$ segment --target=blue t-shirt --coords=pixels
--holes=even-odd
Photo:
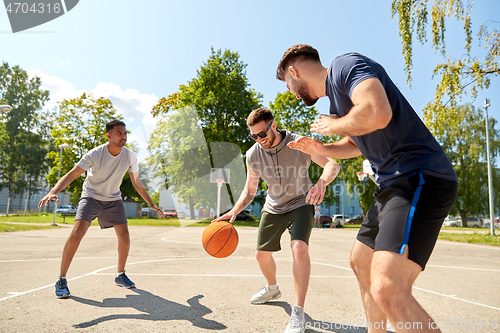
[[[375,77],[381,82],[387,95],[392,111],[392,119],[386,127],[365,135],[351,137],[364,156],[370,161],[377,180],[382,186],[391,180],[404,174],[420,172],[445,179],[456,181],[457,178],[451,163],[442,149],[428,129],[399,90],[392,81],[382,66],[376,62],[362,55],[355,53],[347,53],[334,59],[328,71],[326,82],[326,94],[330,100],[330,114],[335,114],[341,117],[345,116],[353,106],[351,99],[352,93],[357,84],[368,78]]]

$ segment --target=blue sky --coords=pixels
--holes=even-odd
[[[432,49],[430,44],[422,46],[415,44],[414,55],[413,84],[410,90],[406,82],[397,21],[391,19],[390,0],[370,1],[366,0],[336,1],[253,1],[249,2],[218,0],[210,1],[173,1],[81,0],[73,10],[50,22],[23,32],[12,34],[6,11],[0,11],[0,60],[27,70],[32,75],[39,75],[53,97],[47,106],[53,106],[58,100],[75,97],[84,91],[111,99],[118,111],[124,115],[132,132],[130,139],[142,142],[142,156],[145,152],[145,139],[154,126],[154,121],[148,114],[158,99],[173,93],[183,84],[196,76],[196,70],[209,58],[211,47],[239,52],[241,61],[248,64],[247,75],[251,87],[264,95],[264,105],[268,106],[278,93],[286,90],[285,84],[275,79],[276,66],[285,50],[290,46],[299,43],[307,43],[318,49],[324,66],[328,66],[337,55],[352,51],[360,52],[381,63],[420,116],[422,107],[433,98],[437,80],[432,80],[432,69],[444,59]],[[474,32],[485,21],[498,19],[500,4],[498,0],[474,2],[472,17]],[[463,42],[465,37],[459,24],[449,20],[446,37],[448,56],[460,58],[464,55]],[[488,92],[482,90],[473,105],[482,107],[485,96],[491,99],[490,115],[500,120],[500,78],[495,78]],[[328,100],[324,98],[316,104],[321,113],[328,113]],[[474,52],[482,56],[482,50],[474,39]]]

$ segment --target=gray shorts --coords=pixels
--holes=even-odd
[[[75,220],[83,220],[91,223],[98,216],[98,222],[102,230],[103,229],[113,227],[119,225],[126,224],[127,220],[124,206],[122,200],[112,201],[101,201],[89,197],[85,197],[80,199],[76,215]]]

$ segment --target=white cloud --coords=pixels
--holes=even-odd
[[[54,75],[48,75],[37,69],[38,70],[29,70],[28,73],[31,77],[38,76],[42,82],[41,89],[50,91],[50,99],[44,106],[45,109],[51,109],[58,105],[63,99],[70,99],[78,97],[83,93],[92,93],[94,98],[102,97],[110,100],[117,111],[117,113],[123,116],[127,125],[127,129],[131,132],[128,139],[130,142],[134,141],[140,146],[141,150],[138,156],[140,160],[147,156],[147,143],[150,134],[154,129],[156,122],[152,117],[150,112],[160,99],[153,94],[145,94],[141,93],[135,89],[124,89],[113,83],[99,82],[96,87],[89,91],[85,90],[76,90],[72,84]]]
[[[48,75],[37,69],[35,70],[27,70],[28,74],[31,78],[36,76],[40,78],[42,82],[41,89],[50,91],[50,100],[44,104],[44,109],[51,109],[55,107],[64,99],[68,99],[75,98],[79,96],[86,91],[80,90],[77,91],[73,85],[62,79],[61,79],[54,75]]]
[[[56,59],[54,59],[54,62],[63,66],[66,66],[71,64],[71,61],[68,59],[65,61],[60,60]]]
[[[136,89],[123,89],[119,86],[113,83],[108,83],[100,82],[91,92],[94,97],[103,97],[109,99],[120,114],[127,120],[131,120],[140,115],[144,116],[149,115],[153,107],[160,100],[153,94],[148,95],[139,93]]]

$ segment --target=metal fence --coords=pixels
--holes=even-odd
[[[41,190],[37,193],[32,193],[29,195],[26,193],[14,195],[11,199],[9,196],[8,191],[5,187],[0,193],[0,215],[23,214],[53,212],[55,203],[53,200],[48,205],[38,209],[38,204],[45,194],[46,195],[50,189],[49,188]],[[59,195],[59,205],[65,204],[69,204],[70,196],[69,194],[61,193]]]

